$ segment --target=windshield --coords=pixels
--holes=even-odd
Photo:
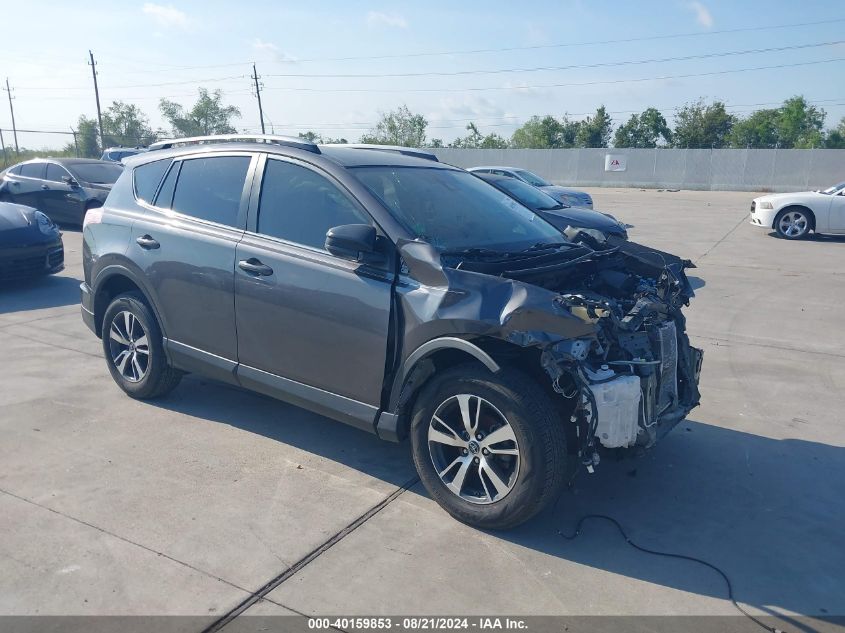
[[[76,163],[67,166],[75,175],[78,180],[94,184],[113,184],[121,174],[123,170],[122,166],[112,163]]]
[[[821,193],[828,194],[832,195],[845,188],[845,182],[843,182],[823,190],[822,189]]]
[[[511,251],[521,250],[539,243],[560,243],[561,235],[553,226],[505,194],[467,172],[440,168],[375,166],[371,167],[357,167],[350,170],[375,195],[382,200],[393,216],[418,238],[441,250],[458,250],[470,248],[482,248]]]
[[[536,188],[520,180],[509,178],[497,180],[492,184],[497,187],[504,190],[509,193],[519,202],[533,210],[540,210],[559,209],[563,206],[554,199]]]
[[[550,186],[550,183],[549,183],[537,175],[529,171],[525,170],[514,170],[514,174],[515,173],[522,179],[527,182],[531,185],[537,187]]]

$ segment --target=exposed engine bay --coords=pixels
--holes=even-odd
[[[620,239],[601,245],[586,240],[560,248],[502,255],[478,252],[443,258],[442,278],[452,294],[472,295],[476,276],[492,276],[511,287],[496,302],[497,292],[484,288],[485,297],[473,304],[479,320],[460,324],[463,331],[497,336],[522,347],[535,346],[541,350],[540,361],[556,392],[573,402],[570,423],[574,425],[579,458],[589,472],[599,463],[599,446],[610,449],[650,448],[700,402],[698,384],[703,352],[689,344],[682,308],[695,296],[684,271],[695,264],[663,252]],[[438,306],[443,318],[460,309],[462,301],[455,296]],[[477,325],[487,322],[486,331]],[[408,265],[418,267],[411,257]],[[487,314],[495,306],[497,314]]]

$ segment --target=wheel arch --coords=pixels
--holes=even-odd
[[[144,284],[131,270],[119,265],[111,265],[100,271],[93,285],[94,303],[94,323],[97,336],[102,337],[103,320],[106,310],[114,297],[127,292],[135,292],[141,295],[146,303],[153,313],[164,336],[166,336],[164,326],[159,312]]]
[[[417,396],[424,385],[439,371],[463,363],[477,363],[495,376],[504,366],[516,367],[535,379],[542,388],[553,394],[552,382],[545,373],[540,362],[541,349],[534,347],[522,347],[509,342],[491,337],[480,337],[469,340],[456,337],[445,336],[433,339],[423,344],[408,356],[393,381],[387,406],[379,416],[376,426],[378,437],[395,441],[406,439],[411,415]]]
[[[800,210],[808,215],[810,222],[810,229],[815,230],[816,226],[816,216],[812,209],[805,205],[800,203],[789,203],[779,209],[773,218],[771,228],[776,231],[777,221],[782,214],[790,210]]]

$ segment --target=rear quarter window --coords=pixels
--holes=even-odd
[[[138,166],[133,171],[133,175],[134,191],[136,198],[152,205],[155,194],[164,175],[171,163],[171,159],[164,159]]]
[[[45,163],[28,163],[20,166],[20,170],[19,174],[24,177],[37,178],[43,178],[45,171]]]

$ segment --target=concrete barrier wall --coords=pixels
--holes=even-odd
[[[433,150],[441,161],[461,167],[488,165],[504,165],[520,167],[530,170],[557,184],[572,186],[636,187],[711,190],[763,191],[781,192],[824,188],[845,180],[845,150],[687,149],[613,149],[596,148],[574,149],[531,149],[479,150],[446,148]],[[606,154],[626,156],[627,171],[604,171]]]

